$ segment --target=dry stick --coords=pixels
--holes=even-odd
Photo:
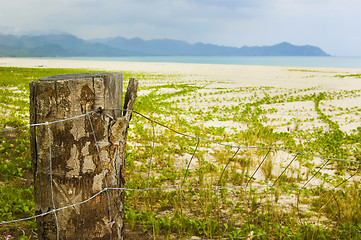
[[[284,173],[288,168],[291,164],[297,157],[300,153],[297,153],[295,156],[290,162],[280,175],[278,177],[275,181],[271,187],[272,189],[274,187],[277,182]]]
[[[338,212],[339,222],[341,222],[341,210],[340,205],[337,199],[334,194],[332,194],[334,199],[336,203],[338,208]]]
[[[261,166],[263,164],[271,150],[271,148],[268,148],[268,152],[267,153],[260,164],[259,165],[252,175],[249,179],[245,187],[247,188],[247,187],[249,183],[252,179]]]
[[[218,183],[218,187],[220,187],[220,182],[222,178],[226,168],[227,168],[230,162],[234,159],[238,152],[239,152],[240,148],[238,148],[236,152],[234,154],[229,160],[225,166],[220,176]]]
[[[326,159],[328,160],[323,163],[323,164],[315,174],[310,178],[306,181],[306,183],[300,188],[303,188],[317,175],[327,164],[331,159]]]
[[[46,124],[48,133],[49,147],[49,169],[50,183],[50,187],[52,206],[53,207],[52,212],[53,212],[56,226],[56,239],[59,240],[59,231],[58,220],[57,215],[55,211],[56,207],[55,206],[53,192],[53,186],[52,169],[52,150],[51,137],[50,128],[48,122],[44,123]]]
[[[149,162],[148,176],[147,179],[147,189],[149,189],[149,185],[150,177],[151,167],[153,156],[155,145],[155,131],[154,122],[152,122],[153,134],[152,145],[151,154]]]
[[[97,151],[98,157],[100,164],[104,182],[105,186],[105,191],[107,196],[108,212],[109,221],[110,235],[110,239],[112,239],[112,224],[111,211],[110,196],[108,190],[108,184],[106,179],[106,175],[103,167],[103,163],[100,154],[100,152],[94,129],[94,128],[90,117],[88,113],[87,115],[91,128],[93,137],[95,142],[95,146]]]
[[[327,204],[331,202],[333,198],[331,198],[333,197],[329,198],[327,202],[321,206],[321,207],[318,212],[317,225],[319,223],[321,216],[321,211]]]
[[[324,168],[331,159],[329,158],[320,166],[318,171],[309,178],[305,183],[298,191],[297,201],[296,206],[298,214],[299,221],[302,226],[302,220],[300,211],[299,207],[299,203],[300,199],[299,200],[300,195],[300,191],[305,188],[308,183]]]
[[[322,195],[325,194],[325,190],[330,191],[334,198],[334,194],[333,191],[340,186],[348,181],[358,173],[361,169],[361,164],[359,164],[359,167],[358,167],[356,172],[346,179],[334,187],[335,188],[330,189],[324,189]],[[318,222],[319,222],[321,211],[331,200],[333,198],[330,198],[327,202],[320,207],[319,211]],[[302,224],[302,222],[300,216],[299,208],[298,207],[299,201],[299,197],[298,195],[297,206],[299,217],[299,218]],[[339,218],[341,218],[340,207],[339,208]],[[336,202],[337,204],[339,203],[337,202]],[[359,188],[358,190],[360,190]]]
[[[183,185],[185,181],[187,174],[189,168],[191,163],[198,148],[200,140],[200,138],[198,138],[197,144],[191,157],[190,161],[188,163],[186,171],[183,179],[180,186],[179,191],[180,206],[181,220],[181,234],[183,231],[183,219],[182,202],[182,191]],[[180,237],[182,237],[181,235]]]
[[[356,172],[348,178],[346,179],[336,186],[331,190],[329,190],[334,198],[335,198],[336,203],[338,204],[337,200],[336,202],[335,194],[333,192],[334,190],[343,184],[348,181],[353,177],[359,172],[361,168],[361,164],[359,164],[359,166]],[[321,211],[331,200],[333,198],[331,198],[324,204],[323,204],[319,210],[319,213],[318,222],[320,218]],[[339,210],[339,217],[341,216],[340,211],[340,207]]]
[[[299,207],[300,198],[300,194],[302,189],[300,189],[298,190],[297,199],[296,207],[297,209],[298,217],[300,225],[301,225],[303,224],[301,214]]]
[[[190,161],[188,163],[186,171],[182,182],[180,188],[182,189],[184,183],[188,172],[188,170],[192,161],[197,150],[199,145],[200,139],[199,137],[197,143],[197,144],[191,157]]]
[[[266,154],[261,162],[257,168],[249,179],[245,187],[246,189],[248,185],[253,178],[254,176],[260,168],[267,158],[271,150],[271,148],[268,148],[268,150]],[[266,198],[267,196],[269,191],[265,191],[264,193]],[[250,194],[252,189],[250,186],[250,190],[249,188]],[[270,194],[270,198],[272,193],[273,192],[270,192],[269,196]]]

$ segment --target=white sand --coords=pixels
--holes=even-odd
[[[0,58],[0,66],[52,68],[79,68],[92,69],[102,71],[116,71],[147,72],[161,74],[183,74],[182,81],[197,83],[204,85],[207,81],[207,87],[198,93],[209,92],[213,92],[218,94],[204,97],[194,96],[189,97],[198,99],[194,107],[206,109],[213,106],[230,106],[248,100],[234,100],[240,97],[246,97],[252,95],[260,97],[264,94],[263,90],[257,90],[249,92],[234,92],[219,93],[217,88],[224,88],[229,90],[236,89],[243,87],[258,87],[265,86],[275,88],[271,90],[267,90],[270,96],[299,89],[306,90],[302,92],[298,91],[295,95],[310,94],[324,91],[361,90],[361,78],[351,77],[340,78],[336,75],[357,74],[361,74],[361,69],[322,68],[296,67],[261,66],[208,64],[141,62],[101,61],[61,60],[42,58]],[[302,120],[302,128],[315,127],[315,122],[303,122],[305,117],[317,117],[313,104],[306,106],[306,110],[303,102],[294,102],[291,104],[274,104],[268,105],[269,108],[276,107],[279,111],[275,114],[268,114],[272,125],[279,125],[293,118]],[[359,116],[354,113],[350,113],[339,117],[331,117],[341,124],[342,130],[346,131],[350,131],[360,126]],[[361,98],[347,97],[337,101],[322,101],[323,108],[332,103],[337,107],[341,106],[345,109],[357,106],[361,106]],[[219,126],[219,122],[215,121],[206,123],[209,125]],[[280,131],[285,131],[290,127],[284,126],[277,129]],[[223,124],[231,128],[234,124],[226,124],[224,121]],[[210,98],[215,98],[216,100],[206,101]],[[320,126],[323,124],[317,122],[316,124]],[[155,81],[148,84],[157,84]]]
[[[341,78],[336,75],[342,74],[361,74],[361,69],[320,68],[257,66],[206,64],[168,63],[123,62],[109,61],[90,61],[25,58],[0,58],[0,66],[56,68],[80,68],[111,71],[117,71],[148,72],[160,74],[183,74],[182,81],[188,81],[204,85],[208,79],[207,87],[188,97],[192,100],[187,100],[196,109],[205,109],[213,106],[228,107],[243,103],[253,96],[258,99],[262,98],[266,93],[260,86],[274,87],[266,92],[271,96],[278,95],[284,93],[299,95],[317,93],[321,91],[361,90],[361,79],[354,77]],[[315,110],[314,101],[300,101],[298,102],[286,102],[264,105],[265,110],[275,108],[277,112],[264,115],[270,120],[265,120],[267,125],[273,125],[278,132],[296,131],[300,128],[305,130],[328,125],[317,119],[318,115]],[[344,96],[340,99],[322,101],[320,106],[325,113],[329,115],[332,120],[338,122],[343,131],[351,131],[360,126],[360,114],[361,98],[358,92],[358,96]],[[231,132],[233,128],[241,129],[246,127],[232,120],[220,121],[216,119],[200,123],[205,126],[226,126],[226,132]],[[278,161],[273,168],[274,174],[279,175],[291,158],[288,153],[280,152],[277,156]],[[236,92],[242,87],[258,87],[253,91]],[[291,165],[289,173],[297,176],[297,165]],[[193,119],[192,116],[184,116],[189,122],[197,124],[197,119]],[[262,179],[262,171],[258,171],[257,179]],[[161,92],[172,92],[175,90],[165,88]],[[285,204],[285,199],[280,199],[279,203]],[[146,94],[150,91],[145,90],[139,94]],[[307,170],[303,170],[300,174],[306,174]],[[222,89],[229,90],[222,93]],[[338,117],[338,113],[343,114]],[[195,159],[194,164],[198,163]]]
[[[302,67],[303,68],[289,67],[263,66],[229,65],[213,64],[166,63],[133,62],[109,61],[91,61],[69,60],[60,60],[41,58],[0,58],[0,66],[29,67],[60,68],[79,68],[94,69],[112,71],[134,71],[153,72],[161,74],[183,74],[195,77],[206,77],[207,79],[229,81],[234,87],[253,86],[271,86],[279,88],[307,88],[319,86],[323,91],[334,90],[349,90],[361,88],[361,80],[353,78],[339,78],[334,76],[338,74],[346,74],[361,73],[361,69],[316,68]],[[300,70],[310,70],[308,71],[298,71]]]

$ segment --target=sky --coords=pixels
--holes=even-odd
[[[226,46],[240,47],[245,46],[267,46],[286,41],[296,45],[311,45],[319,47],[333,56],[361,56],[361,0],[355,0],[56,0],[0,0],[0,33],[18,35],[31,34],[68,33],[84,39],[104,38],[120,36],[128,38],[138,37],[146,40],[155,39],[169,39],[182,40],[192,43],[202,42]]]

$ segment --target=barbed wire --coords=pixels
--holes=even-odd
[[[245,146],[234,145],[227,143],[223,143],[210,139],[202,138],[178,131],[145,115],[133,110],[110,108],[112,109],[103,109],[99,109],[80,115],[64,119],[48,122],[24,125],[19,127],[4,129],[0,131],[2,133],[29,127],[47,126],[49,149],[49,174],[52,210],[30,217],[0,222],[1,225],[31,220],[37,218],[45,216],[49,214],[54,214],[56,229],[56,234],[57,240],[59,239],[59,231],[58,220],[56,212],[69,208],[84,204],[90,201],[99,195],[105,193],[107,197],[108,212],[110,232],[112,234],[111,228],[112,218],[111,214],[112,210],[111,208],[109,190],[125,191],[138,191],[140,192],[156,190],[169,191],[176,191],[184,189],[202,191],[240,190],[249,189],[268,189],[281,188],[302,191],[311,180],[331,161],[337,161],[350,162],[360,164],[356,172],[345,179],[335,187],[331,188],[322,187],[322,191],[335,191],[343,184],[359,173],[361,165],[361,161],[346,159],[341,159],[315,155],[277,147]],[[149,162],[146,188],[140,189],[109,187],[106,177],[95,131],[91,120],[90,115],[103,113],[108,116],[105,112],[108,110],[129,111],[136,114],[152,123],[152,142],[151,153]],[[52,179],[52,150],[50,124],[55,124],[61,122],[74,120],[82,117],[87,117],[91,128],[91,134],[93,137],[103,177],[105,187],[101,190],[85,200],[62,207],[56,208],[54,201]],[[197,143],[189,161],[180,186],[176,187],[150,187],[149,183],[155,145],[155,124],[182,136],[197,140]],[[191,163],[199,146],[200,141],[209,142],[223,146],[237,149],[225,165],[221,173],[217,186],[213,187],[204,188],[188,186],[184,186]],[[258,166],[244,186],[224,186],[222,188],[220,183],[228,166],[234,159],[241,149],[259,149],[268,150]],[[276,186],[277,182],[290,166],[300,155],[321,159],[325,160],[315,173],[304,183],[302,187],[290,186]],[[272,150],[277,151],[283,151],[295,155],[277,178],[272,185],[249,184]],[[246,239],[247,237],[221,238],[219,239]],[[353,189],[353,191],[360,191],[361,189]],[[339,189],[345,191],[349,189]],[[110,240],[112,237],[110,234]]]

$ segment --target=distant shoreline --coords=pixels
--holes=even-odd
[[[173,74],[180,75],[186,81],[189,79],[206,79],[210,81],[225,84],[233,84],[238,87],[261,86],[266,86],[284,88],[317,88],[325,90],[352,90],[361,88],[361,79],[352,75],[357,74],[361,74],[361,68],[357,69],[349,68],[326,68],[304,67],[269,66],[241,65],[209,64],[176,63],[156,62],[95,61],[54,59],[46,58],[0,58],[0,67],[56,68],[79,68],[103,71],[134,72],[145,72],[171,76]],[[341,78],[342,75],[347,76]]]
[[[49,57],[37,58],[33,57],[25,58],[23,59],[33,59],[56,60],[65,60],[88,61],[95,61],[134,62],[159,63],[170,63],[215,64],[230,65],[275,66],[298,67],[315,67],[338,68],[350,68],[361,69],[361,57],[348,57],[326,56],[314,56],[310,57],[306,56],[251,56],[247,57],[237,56],[138,56],[136,57]]]

